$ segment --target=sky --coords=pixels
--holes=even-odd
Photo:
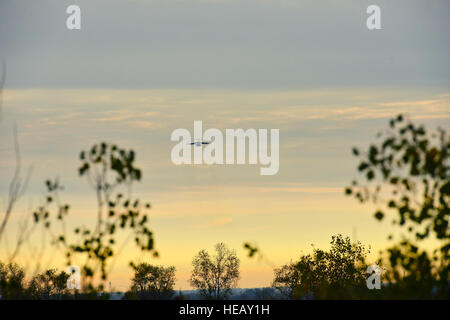
[[[357,174],[356,161],[350,153],[353,146],[366,147],[387,124],[389,118],[401,112],[432,129],[450,125],[449,52],[450,3],[446,1],[375,1],[381,8],[382,30],[369,31],[366,27],[366,8],[374,1],[294,1],[286,0],[202,1],[198,0],[178,1],[111,0],[85,1],[20,1],[2,0],[0,4],[0,57],[6,61],[7,72],[0,127],[0,207],[3,211],[14,162],[12,127],[17,125],[24,168],[32,167],[33,171],[28,188],[17,207],[17,215],[26,213],[41,202],[45,178],[58,177],[65,187],[61,197],[72,206],[70,225],[89,224],[94,218],[95,196],[85,180],[77,176],[79,152],[103,140],[137,151],[137,163],[143,170],[143,180],[134,186],[135,195],[152,203],[151,224],[161,257],[156,259],[141,255],[129,246],[118,261],[111,278],[115,289],[126,290],[131,272],[126,263],[130,259],[177,266],[177,288],[187,289],[191,258],[202,248],[211,250],[216,242],[223,241],[236,250],[242,262],[241,287],[270,286],[273,268],[312,250],[311,244],[326,248],[332,235],[342,233],[373,247],[373,253],[387,246],[386,236],[392,228],[386,223],[378,223],[372,218],[373,207],[362,205],[343,195],[343,190]],[[260,176],[259,165],[211,166],[175,166],[170,159],[170,152],[175,143],[170,140],[171,132],[179,127],[193,131],[194,120],[202,120],[204,129],[211,128],[276,128],[280,130],[280,170],[275,176]],[[65,28],[66,6],[77,3],[81,9],[82,29],[70,31]],[[262,249],[270,263],[247,259],[241,244],[246,241],[253,241]],[[62,262],[48,249],[47,254],[57,264]],[[12,220],[11,226],[17,226],[19,220]]]

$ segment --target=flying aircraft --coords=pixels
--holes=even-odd
[[[203,141],[200,139],[199,139],[195,141],[190,143],[190,145],[200,146],[209,144],[212,142],[210,141]]]

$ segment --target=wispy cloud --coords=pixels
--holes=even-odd
[[[209,222],[198,224],[192,225],[192,228],[197,229],[205,229],[219,227],[230,224],[234,221],[233,220],[232,218],[221,218],[219,219],[215,219]]]

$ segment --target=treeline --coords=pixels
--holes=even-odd
[[[34,276],[28,281],[25,280],[25,273],[23,268],[16,263],[9,263],[7,264],[0,262],[0,299],[58,299],[71,298],[72,294],[67,286],[67,281],[70,275],[63,271],[59,272],[55,269],[50,269]]]
[[[450,299],[449,278],[443,278],[446,266],[430,259],[426,253],[418,251],[413,255],[409,254],[408,268],[403,267],[401,271],[393,261],[388,262],[378,261],[380,268],[378,274],[373,272],[366,261],[369,250],[359,242],[353,242],[339,235],[332,237],[330,250],[314,249],[313,254],[303,255],[297,260],[274,269],[274,278],[270,288],[253,289],[248,292],[242,292],[237,297],[245,299],[246,295],[261,300],[281,299]],[[69,290],[67,283],[69,275],[62,271],[48,270],[33,277],[29,281],[25,281],[25,272],[15,263],[6,264],[0,263],[0,294],[2,299],[110,299],[109,293],[93,290],[88,285],[80,291]],[[196,289],[197,298],[221,300],[237,296],[232,292],[237,286],[240,276],[239,261],[234,250],[229,250],[225,244],[217,243],[214,254],[201,250],[193,259],[192,264],[193,268],[189,282]],[[192,295],[188,296],[175,291],[176,271],[175,266],[158,266],[147,263],[131,264],[134,273],[129,291],[123,294],[123,299],[144,300],[192,299]],[[370,277],[379,275],[380,287],[376,287]]]
[[[252,289],[254,291],[235,296],[233,292],[240,277],[239,260],[234,251],[229,249],[222,243],[216,244],[214,256],[202,249],[192,260],[193,269],[190,279],[191,286],[196,289],[199,298],[206,299],[244,298],[248,295],[255,299],[417,299],[450,299],[450,285],[448,276],[448,261],[436,258],[406,242],[401,243],[398,247],[391,248],[387,256],[382,256],[373,264],[366,262],[370,250],[359,242],[352,242],[350,238],[338,235],[332,237],[329,250],[315,248],[312,254],[302,255],[299,259],[274,269],[274,277],[270,288]],[[133,267],[135,272],[130,291],[125,294],[125,299],[184,299],[188,297],[174,291],[175,277],[175,267],[158,267],[143,263]],[[375,286],[377,281],[374,277],[378,277],[379,287]]]

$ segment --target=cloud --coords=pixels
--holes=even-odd
[[[240,184],[239,186],[232,185],[232,186],[215,185],[199,186],[174,186],[171,188],[174,193],[181,193],[185,196],[200,196],[207,197],[207,194],[220,194],[230,196],[249,195],[255,195],[261,193],[310,193],[319,194],[338,193],[342,193],[343,189],[339,187],[304,186],[304,184],[299,184],[286,182],[284,183],[276,183],[266,186],[261,186],[260,184],[254,185],[244,185]]]
[[[33,4],[12,0],[2,0],[0,14],[0,41],[9,72],[7,86],[18,88],[208,88],[259,89],[369,86],[374,87],[415,85],[449,87],[448,41],[446,32],[449,28],[448,1],[435,1],[434,5],[424,10],[421,0],[378,0],[383,12],[383,30],[371,32],[365,27],[366,11],[369,1],[256,0],[176,1],[164,0],[150,1],[100,0],[77,0],[82,12],[82,30],[72,32],[67,30],[64,21],[66,5],[65,1],[42,0]],[[15,30],[13,34],[2,30]]]
[[[129,122],[136,127],[155,127],[155,122],[162,123],[157,127],[167,126],[176,121],[180,122],[187,119],[204,120],[205,124],[216,124],[220,127],[253,126],[259,127],[270,122],[276,126],[287,125],[296,125],[298,121],[328,120],[333,121],[389,118],[399,113],[405,113],[416,119],[445,119],[450,117],[450,93],[432,94],[405,89],[394,92],[379,90],[372,92],[366,89],[291,91],[280,90],[260,91],[195,90],[122,90],[100,89],[78,90],[5,90],[4,106],[6,110],[16,110],[21,113],[46,117],[54,122],[69,120],[104,122]],[[406,96],[416,96],[416,99],[405,99]]]
[[[231,218],[219,218],[221,219],[216,219],[209,222],[200,224],[196,224],[192,226],[195,229],[203,229],[214,228],[223,226],[231,224],[233,221],[233,219]]]

